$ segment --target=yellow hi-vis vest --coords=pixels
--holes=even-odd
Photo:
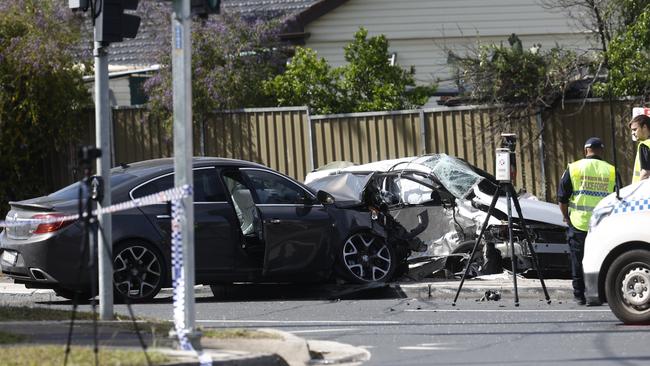
[[[569,200],[569,216],[572,226],[583,231],[587,231],[592,212],[596,205],[605,197],[614,190],[615,182],[615,167],[604,161],[597,159],[582,159],[568,165],[568,169],[570,176],[573,189],[573,192]]]
[[[637,147],[637,151],[634,164],[632,182],[633,183],[639,182],[641,180],[640,177],[641,168],[640,161],[640,149],[641,145],[644,145],[650,148],[650,139],[647,139],[643,141],[640,141]]]

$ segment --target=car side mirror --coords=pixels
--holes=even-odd
[[[325,191],[319,190],[317,193],[317,199],[321,204],[326,205],[331,205],[335,203],[335,200],[333,196]]]

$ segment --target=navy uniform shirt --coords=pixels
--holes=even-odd
[[[650,170],[650,149],[648,146],[644,145],[640,145],[639,150],[639,156],[641,169],[648,170]]]

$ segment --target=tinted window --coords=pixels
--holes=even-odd
[[[194,202],[211,202],[226,201],[225,195],[223,190],[217,179],[216,171],[211,168],[209,169],[195,169],[193,178],[194,180]],[[140,187],[133,192],[133,198],[138,198],[157,193],[174,187],[174,175],[170,174],[154,180]]]
[[[246,170],[244,172],[252,183],[254,189],[257,194],[260,204],[300,204],[305,202],[302,199],[308,194],[303,189],[285,178],[275,174],[263,171],[255,170]]]
[[[225,202],[226,198],[225,193],[217,178],[216,170],[213,168],[208,169],[198,169],[194,171],[194,202]]]
[[[79,193],[79,187],[80,183],[76,182],[49,195],[51,197],[60,200],[73,200],[78,199]],[[111,187],[113,188],[130,179],[135,177],[130,174],[121,173],[123,174],[115,174],[111,175]]]

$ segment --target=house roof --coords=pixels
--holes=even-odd
[[[285,30],[287,39],[292,38],[302,40],[308,35],[304,34],[304,26],[310,22],[340,5],[348,0],[222,0],[222,11],[238,13],[247,18],[263,18],[268,19],[285,17]],[[122,42],[111,44],[109,48],[109,64],[116,70],[123,66],[124,70],[142,67],[147,67],[158,62],[156,55],[163,42],[169,42],[169,35],[171,31],[165,19],[157,19],[151,15],[150,8],[141,6],[136,13],[141,17],[142,21],[136,39],[126,39]],[[149,7],[156,6],[170,7],[171,2],[158,2],[151,1],[145,2]],[[90,43],[93,32],[90,21],[88,21],[86,34]]]
[[[170,6],[170,2],[150,2],[145,6],[140,6],[136,12],[142,19],[140,25],[137,36],[133,39],[126,39],[122,42],[112,43],[108,49],[108,55],[109,63],[114,70],[147,67],[158,62],[157,51],[169,41],[170,30],[166,19],[156,19],[152,14],[150,6]],[[302,32],[304,19],[310,19],[314,17],[314,10],[324,9],[322,3],[330,3],[332,0],[222,0],[221,7],[222,11],[238,13],[247,18],[262,18],[269,19],[273,18],[286,17],[292,26],[287,26],[288,32]],[[83,43],[86,48],[92,41],[92,26],[88,19],[86,34],[88,39]],[[306,18],[301,14],[308,14]]]

